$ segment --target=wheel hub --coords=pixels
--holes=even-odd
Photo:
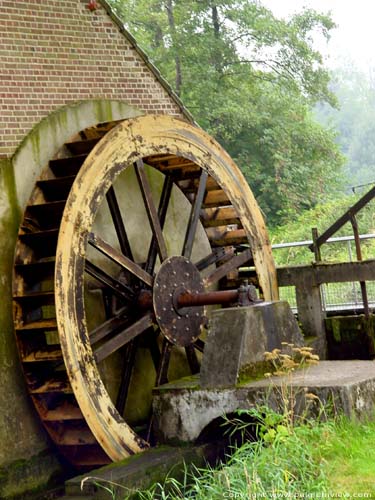
[[[184,307],[182,308],[178,306],[178,297],[185,292],[196,294],[204,292],[204,286],[199,272],[192,262],[181,256],[174,256],[165,260],[162,264],[155,278],[154,284],[153,303],[157,322],[164,336],[173,344],[183,347],[193,343],[199,337],[204,320],[204,306]]]

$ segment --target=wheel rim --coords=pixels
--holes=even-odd
[[[156,252],[162,262],[168,257],[156,205],[150,194],[144,164],[161,164],[160,159],[171,157],[181,160],[185,170],[191,168],[200,169],[201,174],[193,205],[182,253],[190,259],[196,227],[202,206],[201,190],[205,194],[206,177],[211,177],[220,185],[237,213],[250,246],[259,282],[266,300],[277,298],[275,271],[267,235],[259,209],[250,190],[235,164],[215,141],[199,129],[173,118],[164,116],[146,116],[124,122],[111,131],[90,154],[77,176],[67,201],[60,229],[56,257],[55,292],[57,322],[63,354],[70,382],[83,414],[97,440],[112,460],[118,460],[143,450],[149,445],[124,421],[110,398],[100,375],[89,337],[84,306],[85,257],[88,243],[106,255],[121,261],[124,269],[148,289],[152,288]],[[148,253],[153,255],[146,264],[146,271],[133,261],[127,243],[126,229],[121,228],[121,221],[116,224],[122,252],[116,251],[98,236],[91,233],[97,211],[119,175],[134,164],[153,232],[153,250]],[[125,338],[129,340],[148,329],[154,322],[152,310],[148,310],[125,329]],[[172,344],[165,339],[162,347],[161,364],[167,364]],[[157,383],[164,382],[166,370],[160,366]],[[216,272],[211,279],[217,282],[221,274]],[[113,206],[115,206],[114,196],[110,194]],[[236,264],[242,260],[237,258]]]

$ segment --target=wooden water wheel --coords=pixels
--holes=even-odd
[[[14,275],[14,309],[16,336],[28,390],[46,430],[63,455],[74,465],[81,468],[92,468],[136,453],[153,443],[151,398],[153,386],[199,371],[207,311],[203,305],[192,305],[182,299],[214,290],[223,291],[238,285],[249,268],[255,268],[259,291],[265,299],[277,299],[275,271],[267,235],[257,204],[239,170],[221,147],[203,131],[189,124],[167,116],[145,116],[115,124],[104,124],[87,130],[65,145],[63,157],[54,158],[36,185],[23,219],[17,242]]]

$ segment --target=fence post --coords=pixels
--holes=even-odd
[[[315,258],[315,262],[320,262],[321,260],[321,252],[320,247],[317,242],[319,235],[318,230],[315,226],[312,230],[313,249]]]
[[[353,229],[356,251],[357,260],[362,262],[362,256],[360,240],[357,220],[354,214],[350,214],[350,221]],[[360,284],[364,311],[366,318],[369,318],[370,313],[369,308],[367,292],[366,283],[365,281],[360,281]]]

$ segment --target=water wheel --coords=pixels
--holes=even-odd
[[[64,154],[50,161],[48,168],[36,185],[23,219],[17,242],[14,275],[14,311],[16,336],[27,386],[36,409],[48,433],[63,455],[76,467],[90,468],[137,453],[154,442],[152,430],[152,387],[186,375],[198,373],[203,349],[207,310],[203,305],[182,304],[182,296],[236,287],[249,272],[255,279],[261,295],[266,299],[277,298],[275,271],[264,223],[252,193],[235,164],[215,141],[201,130],[189,124],[167,116],[146,116],[114,124],[104,124],[87,130],[64,146]]]

